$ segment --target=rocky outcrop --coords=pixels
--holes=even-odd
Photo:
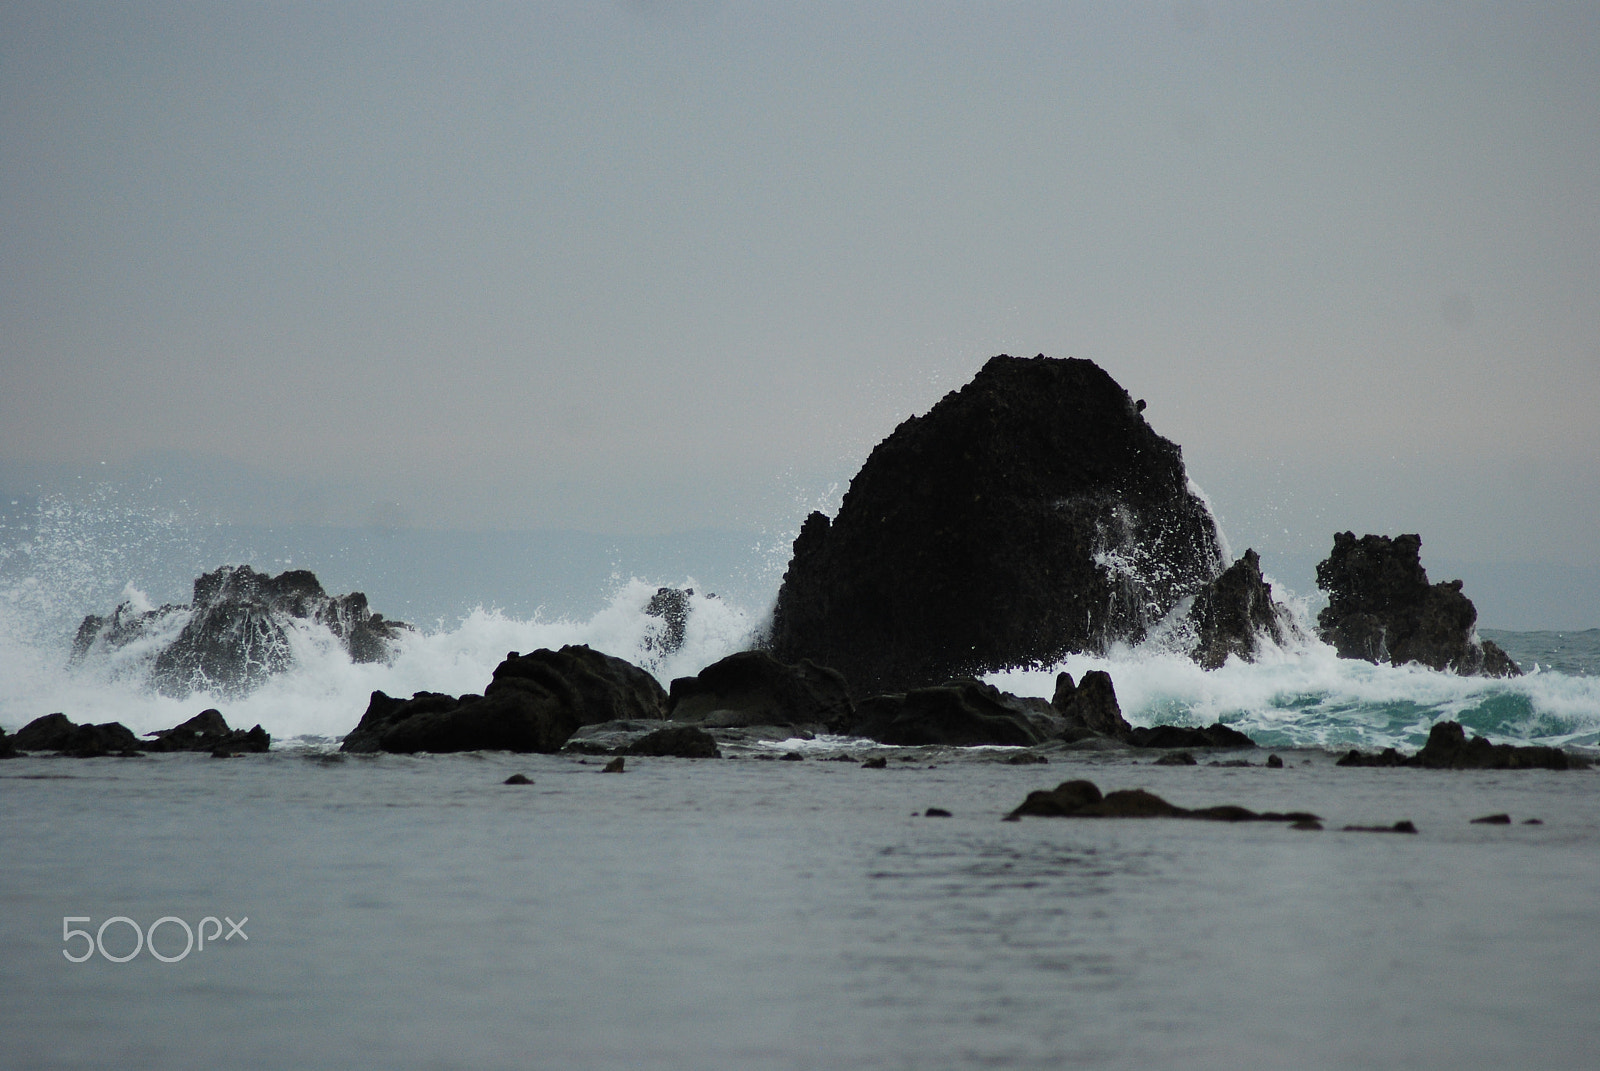
[[[1289,612],[1273,598],[1272,588],[1261,573],[1259,557],[1253,549],[1248,549],[1235,563],[1197,592],[1187,617],[1198,637],[1190,656],[1205,669],[1219,669],[1231,655],[1245,662],[1254,662],[1264,641],[1280,647],[1299,634]]]
[[[438,693],[418,693],[409,700],[392,698],[380,691],[372,693],[367,712],[340,747],[348,752],[449,752],[473,750],[506,750],[520,752],[556,752],[583,725],[625,720],[660,720],[668,698],[656,680],[638,666],[580,645],[568,645],[557,651],[543,649],[524,655],[513,652],[497,668],[483,694],[455,697]]]
[[[765,651],[738,652],[706,667],[696,677],[675,679],[670,686],[669,718],[711,727],[792,726],[830,732],[840,730],[851,721],[854,711],[845,679],[837,671],[819,666],[807,659],[794,666],[782,663]]]
[[[1518,676],[1521,670],[1498,646],[1475,636],[1476,609],[1463,593],[1460,579],[1431,585],[1420,562],[1420,535],[1405,534],[1392,538],[1367,534],[1358,541],[1352,532],[1336,533],[1331,555],[1316,567],[1317,585],[1328,593],[1330,604],[1318,614],[1319,635],[1335,648],[1340,657],[1400,665],[1412,662],[1465,675]]]
[[[1125,741],[1133,729],[1123,718],[1110,676],[1103,671],[1088,671],[1076,686],[1070,674],[1065,672],[1058,673],[1051,707],[1066,723],[1068,729]]]
[[[1121,790],[1103,794],[1094,783],[1084,780],[1062,782],[1053,790],[1033,791],[1005,820],[1013,821],[1025,816],[1094,818],[1185,818],[1233,822],[1258,821],[1297,823],[1315,823],[1320,821],[1319,816],[1305,812],[1274,812],[1258,813],[1236,805],[1222,805],[1198,809],[1187,809],[1178,807],[1143,789]]]
[[[1029,746],[1060,738],[1065,724],[1045,700],[1020,698],[973,679],[956,679],[937,686],[868,698],[857,705],[855,719],[848,730],[850,735],[866,737],[882,743],[903,746],[945,745],[962,747],[984,745]]]
[[[248,731],[230,728],[220,711],[213,708],[206,710],[175,727],[148,734],[156,738],[152,741],[144,741],[139,745],[143,750],[157,752],[179,751],[241,753],[264,753],[270,749],[270,735],[258,724]]]
[[[875,448],[851,484],[834,519],[815,512],[803,523],[775,606],[769,642],[772,652],[784,663],[806,658],[844,672],[856,697],[904,691],[1007,667],[1052,664],[1071,651],[1100,651],[1115,641],[1137,641],[1182,599],[1196,592],[1222,569],[1216,526],[1204,503],[1189,487],[1179,447],[1152,431],[1129,394],[1091,361],[1001,356],[991,359],[967,386],[946,396],[925,415],[908,419]]]
[[[11,738],[15,748],[20,751],[56,751],[76,757],[95,757],[114,754],[121,755],[136,754],[143,746],[130,730],[118,722],[76,725],[63,713],[53,713],[33,720],[23,727]]]
[[[119,650],[138,640],[177,633],[156,652],[148,670],[148,683],[161,694],[182,698],[200,690],[223,696],[242,696],[294,663],[289,630],[305,623],[326,626],[355,663],[387,660],[405,624],[371,612],[364,593],[329,596],[310,570],[291,570],[274,577],[245,566],[229,566],[205,574],[196,580],[190,606],[167,605],[141,613],[125,602],[106,617],[90,615],[82,622],[74,641],[71,660],[75,664]]]

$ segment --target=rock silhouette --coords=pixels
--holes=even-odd
[[[1316,567],[1317,585],[1329,593],[1329,605],[1318,614],[1319,633],[1342,657],[1398,665],[1413,662],[1463,675],[1518,676],[1521,670],[1498,646],[1475,636],[1476,608],[1463,593],[1460,579],[1431,585],[1420,562],[1420,536],[1406,533],[1393,538],[1369,534],[1358,539],[1349,531],[1335,534],[1331,555]]]
[[[1193,594],[1223,569],[1213,517],[1187,481],[1180,448],[1151,429],[1126,391],[1091,361],[992,357],[967,386],[946,396],[924,416],[908,418],[875,448],[853,480],[835,519],[813,512],[802,525],[776,604],[769,639],[772,652],[784,663],[807,658],[842,671],[857,697],[904,691],[1007,667],[1052,664],[1071,651],[1100,651],[1114,641],[1136,642],[1183,598]]]

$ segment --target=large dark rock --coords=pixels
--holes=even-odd
[[[78,757],[94,757],[111,754],[132,754],[144,747],[129,729],[117,722],[77,725],[62,713],[54,713],[35,719],[20,729],[12,739],[16,749],[24,751],[55,751]]]
[[[168,605],[140,613],[124,602],[106,617],[86,616],[74,640],[71,659],[74,664],[117,650],[140,638],[177,628],[177,614],[184,621],[176,636],[156,653],[148,673],[148,683],[162,694],[181,698],[199,690],[230,697],[245,694],[294,662],[289,630],[301,622],[323,625],[338,639],[354,662],[379,662],[388,658],[401,631],[409,626],[371,612],[364,593],[329,596],[310,570],[292,570],[273,577],[246,566],[228,566],[197,578],[191,606]]]
[[[1254,662],[1264,640],[1281,647],[1298,632],[1287,610],[1273,598],[1272,588],[1262,575],[1259,557],[1253,549],[1248,549],[1235,563],[1197,592],[1188,616],[1198,638],[1190,656],[1205,669],[1219,669],[1231,655],[1247,662]]]
[[[230,753],[243,752],[262,753],[270,749],[270,735],[258,724],[248,731],[230,728],[220,711],[213,708],[204,711],[174,728],[154,731],[155,740],[142,742],[139,746],[146,751],[165,752],[182,751],[209,752],[224,751]]]
[[[849,723],[854,713],[846,682],[840,673],[803,659],[797,666],[784,664],[765,651],[748,651],[733,654],[703,669],[696,677],[676,679],[671,683],[669,717],[676,721],[694,722],[708,727],[783,726],[819,727],[826,731],[837,731]]]
[[[483,695],[452,696],[420,692],[407,701],[374,692],[362,720],[340,745],[343,751],[444,752],[491,749],[524,752],[556,752],[580,726],[623,720],[662,719],[668,696],[650,674],[626,661],[579,645],[568,645],[556,651],[545,649],[506,658],[496,669]]]
[[[976,680],[959,678],[934,687],[871,697],[858,704],[855,719],[848,730],[851,735],[867,737],[882,743],[903,746],[947,745],[952,746],[1002,745],[1007,746],[1029,746],[1060,737],[1064,724],[1044,700],[1019,698]]]
[[[1091,361],[1000,356],[990,359],[969,385],[943,399],[924,416],[909,418],[876,447],[854,479],[834,520],[815,512],[803,523],[775,606],[769,646],[782,662],[810,659],[843,672],[856,696],[902,691],[1007,667],[1052,664],[1071,651],[1101,651],[1115,641],[1140,641],[1154,623],[1222,570],[1213,517],[1188,484],[1179,447],[1153,432],[1126,391]]]
[[[1320,636],[1335,648],[1340,657],[1399,665],[1412,662],[1465,675],[1520,676],[1518,666],[1496,645],[1475,636],[1476,611],[1459,580],[1430,584],[1420,561],[1420,536],[1411,533],[1392,538],[1367,534],[1358,541],[1352,532],[1336,533],[1331,555],[1316,567],[1317,584],[1329,594],[1329,605],[1318,614]]]

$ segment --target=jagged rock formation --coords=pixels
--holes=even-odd
[[[647,651],[657,652],[663,656],[673,654],[681,648],[685,639],[690,609],[690,600],[695,590],[660,587],[651,598],[644,609],[646,615],[660,618],[663,624],[660,632],[646,637],[644,646]]]
[[[1110,676],[1103,671],[1096,670],[1085,673],[1081,682],[1075,685],[1070,673],[1058,672],[1055,691],[1051,704],[1056,714],[1063,718],[1069,728],[1124,741],[1134,729],[1123,718]]]
[[[1190,656],[1205,669],[1219,669],[1231,654],[1246,662],[1254,662],[1264,639],[1280,647],[1300,634],[1287,610],[1273,598],[1272,588],[1262,575],[1259,557],[1253,549],[1248,549],[1235,563],[1197,592],[1188,616],[1198,638]]]
[[[582,726],[622,720],[662,720],[668,696],[652,676],[627,661],[595,651],[584,645],[568,645],[557,651],[542,649],[523,656],[513,651],[496,669],[483,695],[454,696],[422,692],[405,701],[375,690],[360,724],[342,741],[341,750],[349,752],[446,752],[495,749],[522,752],[556,752]]]
[[[225,566],[196,579],[191,606],[168,605],[140,613],[124,602],[106,617],[87,615],[75,636],[71,659],[75,663],[124,647],[139,639],[155,636],[183,622],[176,636],[158,651],[148,673],[148,683],[162,694],[181,698],[200,690],[228,697],[246,694],[294,661],[288,630],[300,622],[323,625],[340,641],[354,662],[375,662],[387,659],[400,632],[409,627],[370,611],[364,593],[329,596],[311,571],[291,570],[274,577],[245,566]]]
[[[258,724],[248,731],[231,728],[219,710],[211,708],[172,728],[148,734],[156,738],[151,741],[143,741],[138,745],[142,750],[158,752],[189,751],[232,754],[267,752],[270,747],[270,735]]]
[[[1222,570],[1214,519],[1188,483],[1179,446],[1153,432],[1126,391],[1091,361],[1001,356],[989,360],[969,385],[946,396],[924,416],[909,418],[876,447],[852,482],[835,519],[814,512],[803,524],[776,603],[769,642],[773,653],[785,663],[807,658],[842,671],[857,696],[897,692],[1008,667],[1051,664],[1069,652],[1102,650],[1113,641],[1140,641],[1151,626]]]
[[[1399,665],[1412,662],[1465,675],[1520,676],[1518,666],[1495,644],[1475,636],[1476,609],[1462,591],[1462,580],[1430,584],[1420,561],[1420,535],[1405,534],[1392,538],[1368,534],[1357,540],[1352,532],[1335,533],[1332,554],[1317,566],[1317,585],[1329,593],[1329,605],[1317,615],[1321,638],[1335,647],[1340,657]]]

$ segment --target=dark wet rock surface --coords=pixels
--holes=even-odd
[[[366,713],[341,746],[345,751],[440,752],[494,749],[531,752],[556,752],[584,725],[635,719],[661,720],[668,696],[651,675],[630,663],[576,644],[555,651],[545,649],[505,659],[496,669],[483,695],[452,696],[436,693],[418,693],[406,701],[374,691]]]
[[[63,713],[52,713],[33,720],[18,730],[11,740],[17,751],[52,751],[75,757],[98,757],[108,755],[130,755],[138,753],[143,746],[135,735],[121,723],[75,724]]]
[[[874,696],[859,703],[849,733],[889,744],[903,746],[947,745],[956,746],[996,745],[1029,746],[1060,736],[1063,725],[1049,703],[1039,699],[1022,699],[979,681],[966,679],[900,694]]]
[[[1351,531],[1335,534],[1332,553],[1316,567],[1317,585],[1328,593],[1330,603],[1318,615],[1319,633],[1342,657],[1399,665],[1412,662],[1465,675],[1520,676],[1519,668],[1496,644],[1476,637],[1477,612],[1459,580],[1430,584],[1420,560],[1421,536],[1406,533],[1393,538],[1369,534],[1357,539]]]
[[[967,386],[946,396],[925,415],[908,419],[875,448],[852,482],[834,519],[814,512],[801,527],[774,611],[770,648],[785,663],[807,658],[842,671],[856,697],[904,692],[1005,667],[1052,664],[1071,651],[1100,651],[1114,641],[1136,642],[1180,600],[1193,594],[1222,570],[1216,526],[1203,502],[1190,491],[1179,447],[1151,429],[1126,391],[1089,360],[992,358]]]
[[[1159,726],[1131,729],[1126,738],[1127,742],[1136,747],[1160,749],[1175,748],[1181,749],[1204,748],[1253,748],[1257,746],[1250,737],[1219,722],[1203,728],[1174,726]]]
[[[839,731],[849,724],[855,713],[843,675],[804,658],[794,665],[782,662],[765,650],[738,652],[708,666],[696,676],[676,679],[671,683],[668,713],[671,720],[691,722],[707,727],[796,726],[821,731]]]
[[[154,739],[143,741],[139,746],[144,750],[155,752],[182,751],[240,753],[261,753],[269,750],[271,738],[259,724],[247,731],[230,728],[220,711],[213,708],[206,710],[173,728],[152,733]]]

